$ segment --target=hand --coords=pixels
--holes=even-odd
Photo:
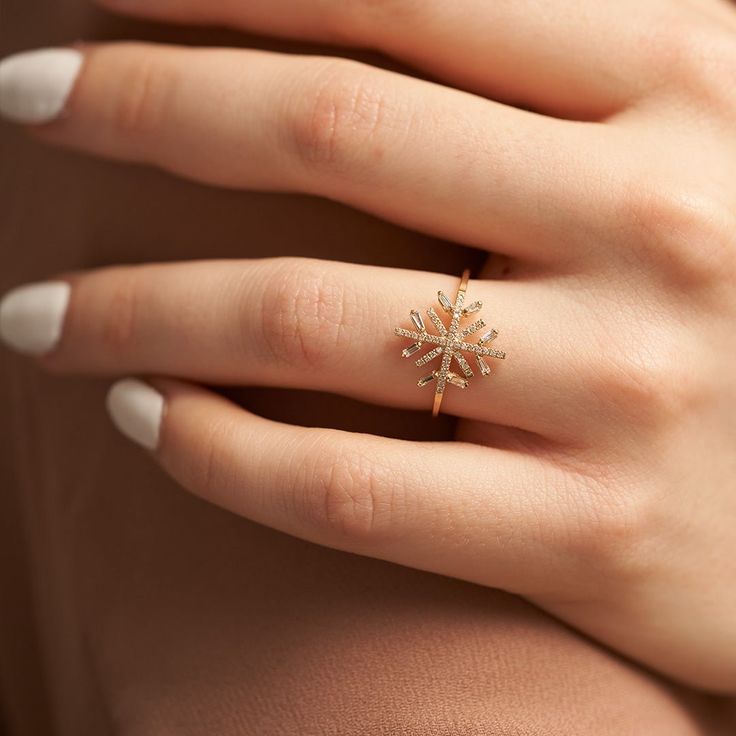
[[[456,443],[416,443],[323,429],[292,427],[264,420],[189,382],[270,385],[327,390],[403,408],[430,409],[432,391],[413,387],[420,373],[398,357],[406,343],[391,335],[395,326],[409,327],[408,309],[429,307],[438,288],[454,295],[458,276],[291,259],[139,266],[80,273],[10,293],[0,306],[0,331],[11,346],[38,355],[50,371],[168,376],[148,383],[126,380],[112,388],[109,405],[120,428],[143,445],[188,489],[244,516],[316,542],[516,592],[630,657],[695,686],[736,692],[736,289],[736,86],[736,12],[717,0],[547,3],[543,14],[534,3],[356,1],[107,0],[107,6],[169,20],[229,24],[265,33],[381,49],[440,79],[448,87],[338,58],[301,57],[253,51],[107,44],[14,57],[0,65],[0,109],[43,140],[118,159],[148,163],[207,183],[231,187],[299,191],[330,197],[398,222],[509,257],[508,277],[470,281],[468,298],[479,299],[509,358],[464,391],[450,387],[442,409],[461,418]]]

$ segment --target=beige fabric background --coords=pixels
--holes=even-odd
[[[45,377],[29,361],[0,353],[0,703],[6,736],[235,736],[366,734],[446,735],[685,736],[726,733],[735,720],[729,701],[688,693],[627,664],[519,600],[505,594],[313,546],[228,515],[181,492],[110,427],[103,408],[106,381]],[[153,172],[94,161],[32,145],[17,129],[0,127],[0,290],[62,270],[120,262],[294,254],[459,272],[475,255],[384,224],[338,206],[308,198],[266,196],[209,190]],[[153,38],[191,42],[245,43],[242,37],[113,21],[82,0],[0,0],[0,53],[90,38]],[[248,389],[237,397],[263,414],[291,421],[376,431],[417,438],[450,436],[452,421],[427,422],[427,416],[399,414],[325,396]]]

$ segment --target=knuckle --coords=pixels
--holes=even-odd
[[[606,336],[594,360],[590,382],[592,393],[605,399],[609,408],[623,416],[630,426],[644,430],[662,428],[680,420],[697,406],[703,391],[695,365],[682,354],[686,340],[679,340],[675,329],[659,325],[643,325],[636,330],[615,339]],[[608,332],[616,333],[613,328]]]
[[[726,282],[731,283],[736,275],[736,243],[732,233],[736,231],[736,218],[729,208],[715,197],[693,188],[637,182],[630,185],[623,203],[628,221],[635,232],[631,240],[639,250],[640,255],[675,286],[682,290]]]
[[[388,129],[401,126],[400,108],[376,73],[358,62],[341,60],[318,64],[316,69],[310,68],[307,82],[297,85],[292,104],[287,116],[287,145],[294,153],[297,159],[309,171],[325,171],[333,176],[349,175],[353,178],[366,172],[366,164],[379,162],[385,154]]]
[[[285,258],[276,267],[277,272],[268,281],[275,286],[268,296],[268,302],[262,305],[261,333],[269,357],[273,362],[291,365],[303,365],[311,369],[323,369],[339,361],[344,348],[343,333],[348,324],[348,291],[345,285],[328,266],[315,260]]]
[[[662,506],[658,495],[643,482],[633,483],[622,482],[612,493],[611,485],[598,485],[588,496],[585,508],[577,524],[582,528],[573,529],[571,536],[575,555],[593,576],[630,583],[637,579],[642,579],[649,573],[652,556],[649,552],[667,521],[663,517]]]
[[[401,493],[401,487],[391,470],[382,466],[366,452],[337,448],[332,444],[326,450],[314,453],[316,458],[333,457],[328,463],[317,461],[310,471],[310,476],[304,485],[302,506],[305,510],[310,526],[317,528],[321,534],[351,546],[375,544],[389,537],[396,525],[397,503]]]
[[[174,84],[174,66],[163,63],[155,52],[134,48],[126,59],[119,76],[118,87],[118,94],[113,110],[113,122],[117,129],[125,134],[146,134],[159,127],[168,96]]]

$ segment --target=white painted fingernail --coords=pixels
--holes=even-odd
[[[0,61],[0,115],[16,122],[29,124],[49,122],[58,117],[62,112],[79,72],[84,57],[79,51],[68,48],[50,48],[15,54]]]
[[[22,353],[32,355],[41,355],[53,349],[60,340],[71,291],[70,285],[65,282],[44,282],[17,287],[6,294],[0,302],[0,339],[10,347]]]
[[[107,396],[107,407],[113,422],[121,433],[138,444],[150,450],[155,450],[158,445],[160,430],[165,404],[164,397],[150,385],[135,379],[124,379],[113,385]]]

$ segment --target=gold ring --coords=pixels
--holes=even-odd
[[[418,310],[411,310],[410,319],[415,329],[395,328],[394,332],[397,336],[412,339],[413,343],[402,351],[402,357],[411,357],[426,344],[433,346],[429,351],[414,361],[418,367],[422,367],[441,355],[442,361],[439,368],[419,379],[417,386],[422,387],[436,381],[433,409],[433,416],[438,416],[447,383],[465,390],[474,372],[462,352],[473,354],[481,375],[486,376],[491,373],[491,368],[484,358],[505,359],[507,353],[487,347],[498,335],[498,331],[492,328],[483,334],[475,344],[465,339],[487,326],[483,319],[479,318],[464,329],[460,326],[462,318],[481,311],[483,304],[478,300],[464,307],[470,273],[467,269],[463,272],[454,305],[442,291],[438,291],[438,302],[443,311],[451,316],[449,326],[445,325],[433,307],[429,307],[426,312],[438,334],[429,333],[422,317]],[[453,359],[458,363],[463,375],[457,374],[449,370]]]

